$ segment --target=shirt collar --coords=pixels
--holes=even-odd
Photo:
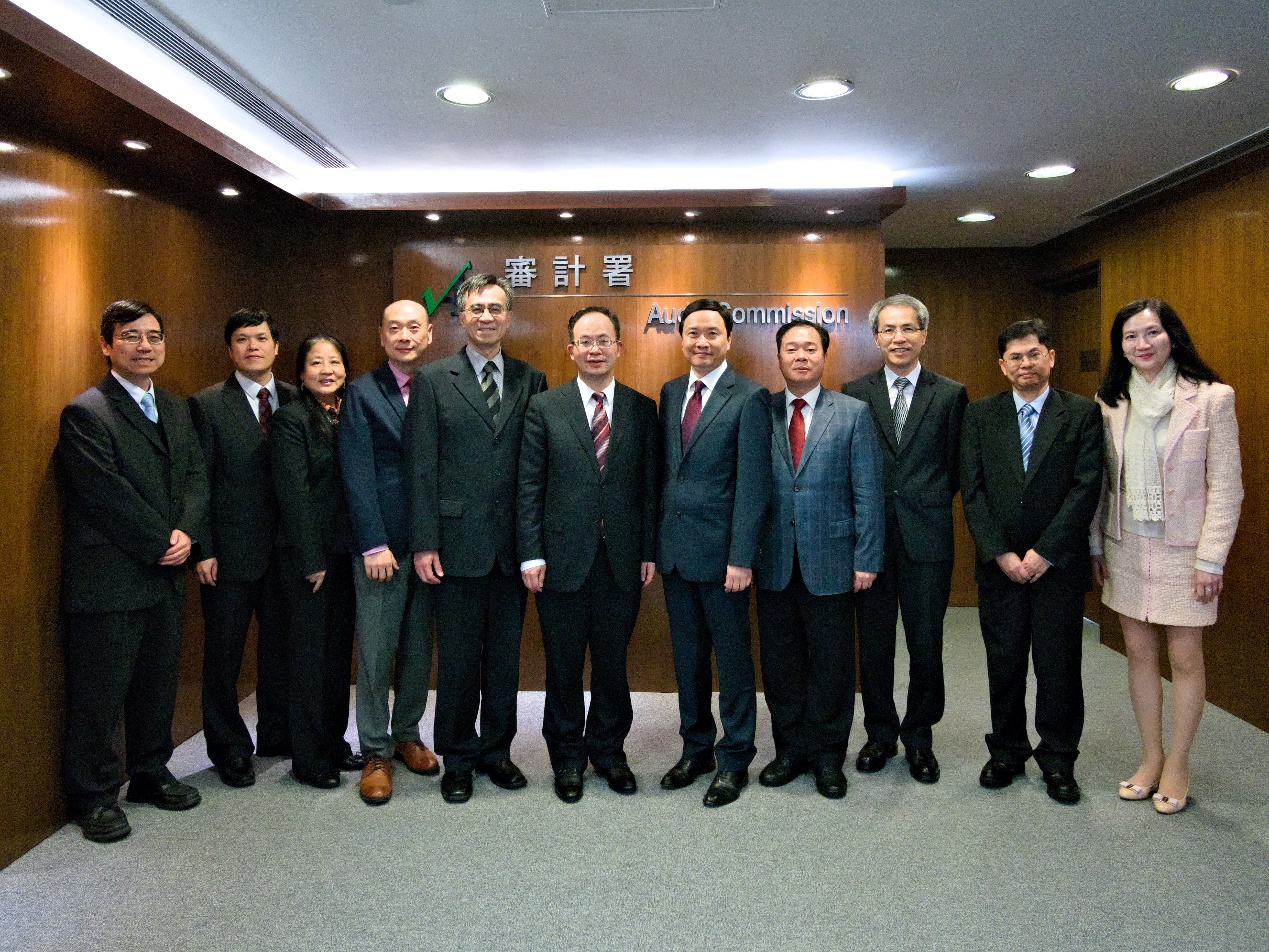
[[[464,348],[470,362],[478,377],[483,373],[486,364],[488,360],[492,359],[500,375],[504,370],[504,363],[503,354],[501,350],[492,358],[487,358],[480,354],[469,344]]]
[[[262,385],[244,375],[239,371],[235,370],[234,376],[241,387],[251,401],[258,401],[258,394],[261,389],[268,389],[271,399],[276,398],[276,376],[271,374],[268,382]]]
[[[412,379],[411,375],[402,372],[393,364],[389,361],[387,365],[397,385],[398,389],[403,389]]]
[[[587,385],[580,376],[576,378],[583,402],[584,407],[590,408],[592,397],[597,391]],[[615,390],[615,378],[609,382],[602,392],[605,399],[605,406],[610,410],[613,405]]]
[[[809,391],[801,397],[806,403],[809,408],[813,409],[817,404],[822,386],[818,383],[813,389]],[[789,410],[794,400],[798,398],[787,389],[784,391],[785,397],[786,412]]]
[[[697,374],[694,368],[689,373],[688,387],[690,391],[696,380],[703,380],[708,391],[712,392],[715,388],[719,380],[728,367],[728,363],[725,359],[719,366],[702,377]]]
[[[153,380],[149,380],[150,386],[148,390],[137,386],[124,378],[112,369],[111,374],[123,387],[128,394],[139,404],[144,394],[154,392]]]
[[[919,360],[913,370],[904,376],[909,380],[911,390],[915,390],[916,385],[921,371],[921,365]],[[887,365],[883,365],[887,388],[887,390],[893,389],[895,381],[900,377]]]
[[[1038,396],[1029,402],[1037,414],[1037,419],[1042,410],[1044,405],[1047,400],[1052,388],[1046,386],[1045,390]],[[1020,411],[1022,407],[1028,403],[1021,398],[1016,391],[1011,391],[1014,399],[1016,412]]]

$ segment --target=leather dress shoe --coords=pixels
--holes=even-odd
[[[879,771],[884,768],[889,759],[897,755],[897,744],[893,742],[870,741],[861,750],[856,761],[856,768],[859,772],[872,773]]]
[[[215,769],[221,780],[227,786],[237,788],[243,788],[253,785],[256,779],[253,764],[250,756],[239,755],[226,758],[223,762],[215,764]]]
[[[362,800],[369,805],[379,805],[387,802],[392,796],[392,776],[393,766],[391,761],[381,755],[373,754],[368,757],[359,782],[359,794]]]
[[[1048,796],[1058,802],[1066,804],[1077,804],[1081,798],[1081,790],[1072,773],[1068,770],[1059,770],[1057,771],[1045,771],[1043,775],[1045,781]]]
[[[664,775],[660,782],[662,788],[668,790],[675,790],[689,786],[694,783],[696,779],[716,769],[716,763],[712,752],[695,758],[684,756]]]
[[[124,812],[116,802],[95,807],[76,817],[75,821],[81,828],[84,837],[92,842],[105,843],[118,841],[128,836],[131,832],[131,828]]]
[[[808,765],[804,759],[780,753],[759,773],[759,784],[768,787],[778,787],[786,785],[809,769]]]
[[[493,764],[480,765],[476,768],[479,773],[486,774],[496,786],[506,790],[517,790],[526,786],[527,780],[518,767],[508,758]]]
[[[403,762],[408,770],[416,774],[428,776],[437,775],[440,771],[440,766],[434,753],[418,739],[397,743],[395,747],[394,758]]]
[[[576,803],[582,798],[584,789],[582,772],[579,767],[573,765],[562,767],[556,771],[554,783],[555,793],[560,800],[566,803]]]
[[[313,771],[298,769],[293,764],[291,773],[295,780],[306,785],[320,789],[330,789],[337,788],[342,782],[338,771],[332,768],[328,769],[321,769]]]
[[[366,758],[362,753],[354,751],[350,750],[340,756],[336,764],[337,769],[342,772],[348,772],[359,771],[365,768]]]
[[[449,803],[464,803],[471,799],[473,787],[473,778],[471,770],[459,770],[447,769],[441,780],[441,793],[444,800]]]
[[[126,798],[130,802],[151,804],[161,809],[176,811],[181,811],[193,808],[201,802],[201,795],[196,788],[179,781],[164,767],[161,772],[151,775],[139,775],[131,778]]]
[[[840,766],[835,765],[816,768],[815,773],[816,790],[824,797],[830,799],[840,799],[844,797],[847,791],[848,781]]]
[[[1015,777],[1022,775],[1025,771],[1025,763],[1013,765],[993,756],[983,768],[980,774],[979,782],[983,787],[991,789],[999,789],[1011,785]]]
[[[637,782],[635,776],[625,760],[619,760],[605,767],[596,767],[596,774],[606,780],[610,790],[623,795],[630,795],[637,792]]]
[[[908,750],[906,754],[911,776],[919,782],[929,784],[937,783],[941,774],[939,764],[931,748],[917,748]]]
[[[745,768],[737,771],[719,770],[713,779],[703,798],[703,805],[711,808],[725,806],[735,801],[739,797],[740,791],[748,784],[748,772]]]

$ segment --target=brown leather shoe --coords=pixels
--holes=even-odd
[[[438,774],[440,769],[438,761],[434,753],[424,744],[418,740],[397,743],[395,749],[395,759],[402,761],[410,771],[417,774],[430,776]]]
[[[364,802],[370,805],[378,805],[388,802],[392,793],[392,761],[378,755],[371,755],[367,759],[366,765],[363,769],[359,786],[359,793]]]

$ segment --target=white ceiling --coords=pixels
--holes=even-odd
[[[385,192],[619,190],[656,169],[663,187],[698,188],[702,182],[739,187],[834,186],[852,163],[879,166],[908,188],[907,205],[883,223],[888,246],[1032,245],[1082,224],[1083,212],[1269,127],[1269,4],[1262,0],[1051,0],[883,0],[866,5],[832,0],[720,0],[719,8],[702,11],[547,15],[542,0],[163,0],[151,3],[232,69],[258,86],[350,161],[356,170],[323,171],[258,128],[237,137],[290,175],[292,191],[374,192],[378,208],[392,205]],[[1213,90],[1182,95],[1168,89],[1169,79],[1210,64],[1239,69],[1237,81]],[[797,84],[822,76],[842,76],[857,85],[852,95],[826,103],[801,102],[791,94]],[[495,95],[485,108],[454,107],[436,98],[437,87],[459,80],[478,82]],[[1068,162],[1080,170],[1064,180],[1026,179],[1027,168]],[[26,9],[68,5],[101,16],[89,0],[12,0]],[[960,225],[955,216],[971,210],[990,210],[998,219],[983,225]]]

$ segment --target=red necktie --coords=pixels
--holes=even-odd
[[[788,430],[789,441],[794,469],[798,469],[805,442],[805,423],[802,413],[802,408],[807,405],[803,398],[796,398],[792,403],[793,411],[790,416]]]
[[[270,398],[270,393],[267,387],[262,387],[258,392],[258,420],[261,432],[267,435],[268,427],[272,412],[272,408]]]
[[[703,402],[702,397],[702,392],[705,386],[703,380],[697,380],[694,384],[694,391],[687,402],[681,422],[681,447],[684,451],[689,444],[692,434],[701,414]]]
[[[605,470],[610,434],[610,422],[604,407],[605,395],[599,391],[592,395],[596,405],[592,420],[591,429],[599,469],[602,477]]]

